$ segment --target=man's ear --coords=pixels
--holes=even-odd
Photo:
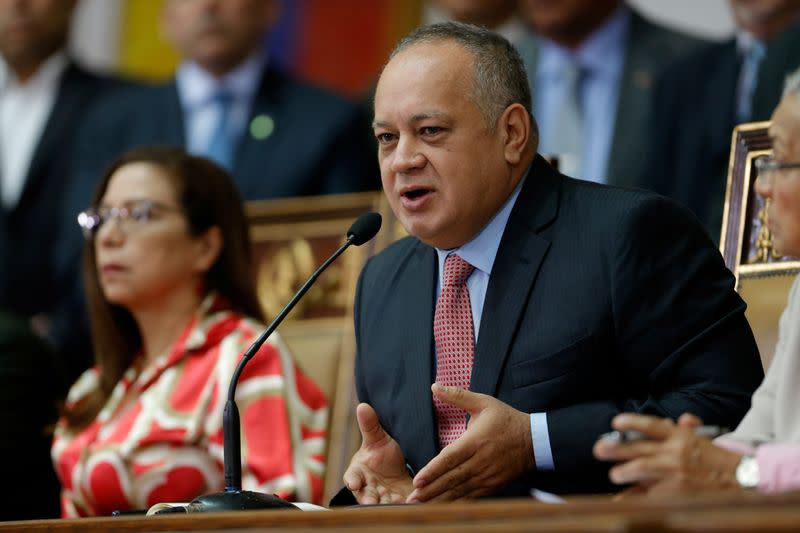
[[[198,272],[208,272],[217,260],[221,252],[224,243],[221,230],[218,226],[212,226],[202,234],[195,238],[196,244],[195,263],[195,267]]]
[[[515,165],[519,164],[528,145],[531,133],[531,120],[527,111],[524,106],[518,103],[514,103],[507,107],[499,119],[498,126],[502,131],[504,142],[504,153],[506,161],[511,165]]]

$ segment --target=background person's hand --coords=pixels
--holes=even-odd
[[[742,455],[715,446],[708,438],[697,435],[693,429],[703,424],[698,418],[689,414],[683,414],[675,425],[670,419],[634,414],[623,414],[613,418],[612,427],[618,431],[633,430],[639,431],[647,436],[648,440],[626,443],[616,443],[599,440],[593,448],[594,456],[601,460],[622,462],[610,469],[609,476],[612,482],[619,484],[635,484],[635,488],[622,494],[637,494],[660,495],[740,488],[735,479],[735,472]]]
[[[467,430],[455,441],[448,445],[414,477],[414,491],[409,497],[408,502],[443,501],[474,498],[493,492],[535,466],[532,448],[529,416],[490,396],[454,387],[443,387],[434,383],[431,390],[441,400],[466,411],[471,415]]]
[[[406,468],[403,454],[398,444],[381,426],[377,414],[370,405],[363,403],[357,406],[357,419],[362,437],[362,445],[353,457],[343,477],[344,483],[354,495],[359,504],[403,503],[412,490],[411,477]]]

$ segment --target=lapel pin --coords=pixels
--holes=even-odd
[[[259,114],[251,120],[249,128],[251,136],[257,140],[264,140],[271,136],[275,128],[274,120],[270,116],[263,114]]]

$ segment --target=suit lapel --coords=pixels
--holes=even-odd
[[[495,395],[499,379],[530,294],[533,284],[551,242],[535,233],[555,218],[558,206],[559,176],[541,157],[537,156],[508,220],[492,270],[482,314],[481,325],[471,380],[471,390],[479,393]]]
[[[160,88],[164,91],[161,100],[161,110],[162,114],[159,123],[164,128],[161,132],[167,143],[179,146],[186,146],[184,116],[176,83],[174,79],[170,83]]]
[[[233,173],[236,177],[247,175],[251,172],[261,173],[265,161],[273,160],[274,142],[275,128],[286,126],[282,123],[282,117],[278,116],[281,106],[278,101],[284,81],[279,71],[273,67],[267,65],[252,102],[247,121],[235,148]],[[239,183],[244,197],[248,197],[247,182]],[[263,124],[255,128],[257,119]]]
[[[408,426],[419,429],[414,441],[418,443],[420,460],[422,465],[438,453],[436,436],[437,429],[430,386],[435,380],[435,355],[433,335],[433,324],[435,301],[435,291],[438,272],[437,258],[434,249],[420,243],[417,247],[407,267],[408,271],[415,273],[411,283],[403,289],[403,299],[408,302],[406,311],[410,318],[409,331],[421,332],[407,340],[408,349],[404,356],[404,364],[409,386],[406,390],[407,397],[405,404],[414,407],[414,418]]]
[[[731,131],[735,123],[736,106],[735,93],[731,88],[736,86],[737,82],[739,67],[735,41],[731,40],[724,45],[724,50],[716,64],[717,68],[716,75],[707,77],[705,92],[708,96],[705,101],[716,103],[705,110],[706,114],[704,121],[711,136],[710,142],[712,147],[712,153],[728,153],[731,140]],[[725,128],[719,127],[723,124],[729,126]]]
[[[74,64],[69,64],[65,70],[61,78],[56,98],[30,162],[23,190],[14,212],[25,212],[29,205],[46,185],[44,181],[49,174],[43,167],[52,162],[54,153],[58,153],[65,139],[64,130],[75,122],[75,110],[80,109],[82,78],[82,74]]]

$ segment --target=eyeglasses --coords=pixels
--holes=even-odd
[[[770,185],[773,183],[774,175],[781,171],[800,168],[800,162],[778,162],[773,156],[761,157],[754,162],[758,173],[757,175],[757,179],[766,185]]]
[[[179,211],[179,208],[147,200],[139,200],[122,207],[103,207],[89,208],[78,214],[77,221],[86,240],[94,239],[102,225],[111,220],[116,219],[122,231],[129,233],[144,226],[153,218],[154,210]]]

